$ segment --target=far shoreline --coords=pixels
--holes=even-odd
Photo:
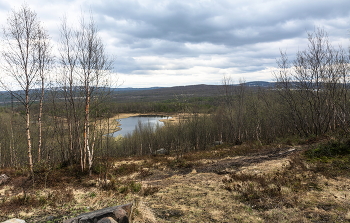
[[[178,117],[175,117],[175,114],[167,113],[123,113],[116,115],[110,118],[111,121],[115,121],[119,123],[118,121],[116,120],[121,119],[132,117],[141,116],[161,116],[172,117],[169,119],[161,119],[159,120],[163,122],[172,121],[177,121],[178,119]],[[119,126],[121,124],[118,124],[118,125]]]
[[[116,115],[112,117],[108,120],[110,124],[108,125],[110,126],[109,131],[107,130],[106,134],[111,134],[120,130],[120,128],[119,126],[121,125],[118,120],[121,119],[137,116],[163,116],[172,117],[158,120],[165,123],[174,123],[179,121],[180,119],[180,114],[170,113],[156,112],[158,113],[121,113]],[[105,129],[107,129],[107,123],[104,123],[102,128]]]
[[[150,113],[121,113],[113,116],[107,120],[103,121],[100,125],[100,130],[101,128],[105,135],[110,134],[112,134],[120,130],[120,125],[121,125],[118,120],[135,116],[163,116],[172,117],[170,118],[166,118],[158,120],[162,122],[165,124],[175,123],[179,123],[181,121],[188,119],[191,115],[191,113],[174,113],[156,112],[152,112],[154,113],[148,112]]]

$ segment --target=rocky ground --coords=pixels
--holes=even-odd
[[[11,178],[10,182],[0,186],[0,222],[15,217],[24,219],[28,222],[60,222],[64,219],[86,212],[110,206],[134,202],[133,222],[350,222],[350,181],[349,174],[325,170],[325,166],[319,166],[303,158],[302,152],[310,146],[286,146],[276,145],[263,147],[259,146],[252,149],[250,145],[234,146],[223,146],[215,148],[209,151],[193,153],[182,156],[164,156],[131,158],[114,161],[111,165],[102,165],[92,178],[86,175],[74,175],[74,170],[55,170],[51,172],[42,172],[47,176],[37,179],[38,185],[34,190],[24,175],[11,170],[4,170]]]

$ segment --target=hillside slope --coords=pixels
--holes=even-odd
[[[7,174],[12,175],[12,180],[9,184],[0,186],[0,221],[13,217],[25,219],[30,222],[60,222],[64,219],[81,213],[99,209],[109,206],[134,202],[133,222],[320,222],[342,222],[350,220],[350,181],[349,176],[343,175],[335,176],[304,160],[301,154],[308,146],[275,146],[257,147],[246,145],[216,148],[210,151],[198,152],[181,156],[163,156],[126,158],[115,161],[100,160],[100,169],[96,169],[93,177],[79,175],[72,169],[63,169],[52,172],[47,172],[47,178],[39,177],[37,189],[42,179],[41,189],[33,190],[24,177],[8,171]]]

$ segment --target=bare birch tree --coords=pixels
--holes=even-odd
[[[302,135],[308,136],[313,135],[321,135],[335,128],[338,123],[343,123],[339,120],[346,114],[346,110],[342,98],[346,97],[347,91],[347,82],[349,58],[341,47],[335,49],[330,43],[326,32],[322,29],[317,29],[313,32],[308,34],[308,49],[298,52],[295,59],[290,65],[286,53],[281,52],[281,57],[277,62],[279,67],[279,71],[274,73],[280,89],[280,94],[289,111],[291,119],[296,130]]]
[[[65,71],[68,82],[67,97],[69,101],[69,105],[72,109],[73,107],[75,124],[77,124],[80,116],[79,110],[76,106],[76,97],[72,96],[81,91],[80,95],[84,98],[83,127],[83,136],[80,144],[80,162],[82,170],[86,169],[86,164],[91,172],[94,156],[94,148],[96,137],[97,136],[91,133],[91,127],[95,127],[96,123],[91,121],[91,107],[96,98],[97,99],[105,77],[110,71],[112,67],[112,62],[107,55],[101,39],[98,34],[98,30],[91,15],[88,22],[85,21],[84,16],[82,16],[79,27],[76,29],[67,27],[65,20],[63,22],[61,28],[61,62]],[[78,79],[75,83],[74,79]],[[78,88],[74,88],[77,86],[81,86]]]
[[[80,76],[83,82],[85,102],[84,127],[84,152],[86,156],[89,171],[91,172],[94,156],[95,137],[91,137],[91,120],[90,116],[92,101],[95,91],[98,91],[104,77],[110,70],[112,64],[105,51],[104,45],[101,39],[98,35],[98,31],[92,17],[90,17],[90,21],[87,24],[83,17],[81,23],[81,27],[77,34],[78,54],[79,68],[81,69]]]
[[[2,54],[4,61],[3,70],[9,79],[3,80],[1,82],[4,88],[10,92],[12,96],[23,104],[25,111],[27,147],[28,157],[28,162],[31,173],[33,175],[32,139],[31,136],[31,124],[30,107],[33,102],[33,98],[31,94],[32,89],[36,86],[37,82],[40,78],[40,74],[44,74],[44,67],[42,63],[47,61],[39,59],[42,58],[47,58],[48,51],[43,50],[42,40],[45,38],[45,43],[48,43],[46,39],[47,37],[45,30],[41,26],[39,21],[38,21],[36,13],[25,5],[24,5],[17,11],[13,10],[10,14],[7,20],[7,26],[3,29],[4,37],[4,50]],[[7,81],[13,81],[16,86],[21,91],[13,91],[13,87]]]
[[[50,70],[53,61],[53,57],[51,55],[51,47],[48,35],[47,36],[46,32],[39,28],[38,33],[37,41],[38,59],[38,71],[40,79],[40,90],[39,109],[38,120],[39,128],[38,151],[38,162],[42,161],[41,160],[41,156],[43,144],[42,129],[43,104],[44,100],[45,90],[48,73]]]
[[[80,141],[79,129],[80,127],[80,121],[78,113],[79,107],[79,102],[76,100],[81,96],[76,94],[79,92],[79,84],[77,81],[76,73],[78,60],[77,47],[75,35],[75,30],[67,25],[67,18],[63,18],[60,29],[60,45],[59,52],[60,52],[59,61],[60,65],[61,63],[62,79],[60,82],[63,91],[63,95],[65,102],[65,116],[67,121],[69,150],[68,151],[69,157],[71,164],[75,159],[78,153],[83,154],[82,148]],[[83,160],[79,160],[82,165],[82,170],[84,170]]]

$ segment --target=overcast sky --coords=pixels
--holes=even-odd
[[[212,0],[90,0],[29,0],[25,3],[37,13],[40,20],[49,33],[53,41],[57,41],[58,35],[58,28],[62,17],[66,15],[73,25],[78,19],[81,12],[92,12],[107,50],[110,55],[115,59],[113,79],[118,79],[118,83],[125,87],[173,86],[199,84],[221,84],[224,75],[232,77],[233,81],[237,83],[241,78],[247,81],[261,80],[273,81],[272,71],[276,64],[280,49],[287,52],[292,58],[298,50],[305,49],[307,42],[307,31],[313,31],[315,27],[323,27],[328,33],[330,41],[336,45],[340,44],[344,47],[348,47],[349,43],[350,13],[350,0]],[[23,2],[11,0],[0,0],[0,12],[1,26],[5,24],[9,11],[20,6]]]

